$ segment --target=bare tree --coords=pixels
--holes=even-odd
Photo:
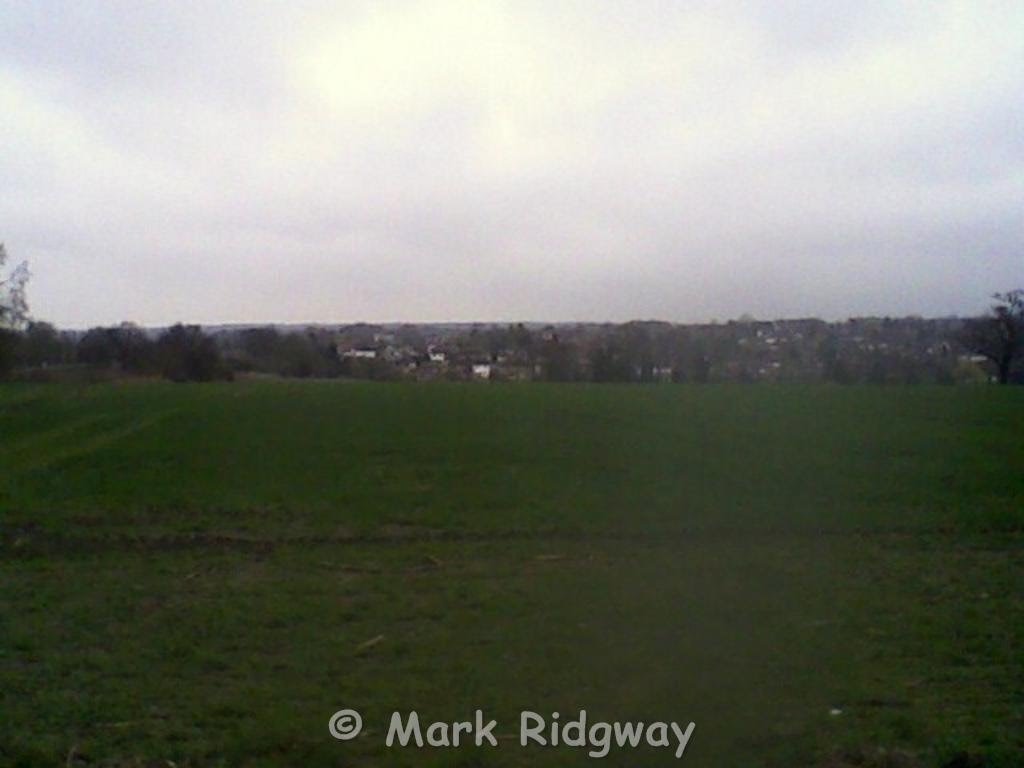
[[[25,286],[29,277],[27,266],[24,262],[5,276],[4,269],[8,257],[4,245],[0,242],[0,376],[6,375],[13,367],[20,337],[19,332],[24,325],[27,315],[27,306],[25,298]]]
[[[1018,289],[1002,294],[993,294],[997,303],[993,306],[989,315],[969,321],[965,327],[964,344],[974,352],[987,358],[995,367],[999,384],[1010,383],[1015,364],[1024,356],[1024,290]]]
[[[8,257],[4,244],[0,243],[0,329],[14,330],[22,327],[27,317],[27,305],[25,295],[25,287],[30,276],[26,262],[22,262],[4,278],[3,268],[7,261]]]

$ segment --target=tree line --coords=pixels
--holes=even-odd
[[[153,338],[139,327],[126,323],[117,326],[93,328],[81,335],[59,331],[49,322],[30,321],[22,331],[4,333],[6,337],[0,344],[0,370],[9,374],[18,370],[45,379],[48,372],[55,377],[79,369],[95,373],[102,371],[120,375],[161,376],[174,381],[209,381],[232,378],[232,373],[215,341],[195,325],[175,325]]]
[[[1012,295],[1005,311],[965,321],[887,320],[850,325],[803,321],[796,332],[785,323],[763,324],[739,322],[701,326],[676,326],[661,322],[531,330],[518,326],[484,328],[445,337],[443,363],[436,363],[436,349],[417,326],[409,327],[370,356],[345,354],[336,331],[319,328],[282,331],[272,327],[220,330],[211,334],[192,324],[153,331],[128,323],[76,332],[62,331],[47,322],[29,321],[21,328],[0,330],[0,373],[31,379],[130,376],[159,376],[175,381],[228,380],[243,374],[266,374],[285,377],[352,378],[391,380],[432,378],[469,379],[482,364],[489,379],[608,383],[802,381],[887,384],[946,383],[991,379],[1003,383],[1024,383],[1024,345],[1020,344],[1024,319],[1019,295]]]
[[[24,263],[5,274],[6,252],[0,244],[0,377],[15,374],[28,378],[59,378],[62,374],[160,376],[176,381],[228,380],[239,374],[269,374],[288,377],[343,377],[372,379],[473,378],[483,369],[489,379],[604,382],[829,381],[840,383],[952,383],[982,377],[1004,383],[1024,383],[1024,289],[994,295],[995,302],[986,315],[967,319],[863,318],[835,324],[813,319],[767,322],[746,318],[721,324],[684,325],[656,322],[566,325],[529,328],[522,324],[479,326],[467,331],[441,333],[435,326],[406,325],[382,334],[380,327],[359,324],[338,329],[312,328],[284,331],[269,326],[222,330],[212,334],[195,325],[178,324],[156,332],[128,323],[72,332],[29,318],[24,289],[30,276]]]

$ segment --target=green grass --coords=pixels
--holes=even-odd
[[[519,711],[590,713],[591,719],[696,721],[695,735],[680,764],[696,766],[939,766],[962,750],[995,767],[1021,764],[1024,749],[1024,390],[987,388],[687,387],[408,385],[270,381],[203,386],[125,383],[85,387],[4,385],[0,394],[0,764],[77,764],[308,765],[558,766],[589,763],[579,750],[526,748],[505,740],[498,749],[424,750],[383,748],[388,713],[416,709],[426,719],[464,719],[481,707],[514,735]],[[361,710],[368,733],[353,742],[337,743],[326,734],[329,714],[347,705]],[[676,764],[665,751],[613,751],[606,765]]]

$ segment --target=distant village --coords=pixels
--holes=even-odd
[[[202,380],[271,375],[288,377],[426,381],[526,382],[530,381],[671,383],[700,382],[816,382],[896,384],[913,383],[984,383],[994,379],[997,372],[967,331],[985,319],[855,318],[835,323],[812,318],[766,321],[746,317],[722,323],[686,324],[655,322],[548,324],[533,323],[371,324],[287,326],[177,326],[161,329],[143,328],[129,323],[80,331],[60,331],[48,323],[32,322],[13,341],[7,372],[25,378],[98,377],[120,375],[159,375],[178,380]],[[1020,365],[1015,366],[1015,380],[1021,379]]]
[[[290,375],[333,376],[374,379],[501,381],[682,382],[833,381],[843,383],[987,382],[986,359],[961,343],[964,321],[959,319],[858,318],[832,323],[817,319],[762,321],[747,318],[724,323],[683,325],[660,322],[633,322],[622,324],[428,324],[321,326],[298,329],[222,328],[211,331],[235,370],[265,370],[268,357],[274,358],[274,345],[296,348],[277,350],[281,358],[271,371]],[[296,333],[305,341],[301,345],[281,340]]]

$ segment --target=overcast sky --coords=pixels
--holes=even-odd
[[[14,261],[30,261],[32,314],[70,327],[113,322],[342,321],[724,319],[748,313],[760,317],[976,313],[988,306],[988,294],[1024,285],[1024,2],[733,1],[729,2],[562,0],[341,2],[117,2],[0,0],[0,237]]]

